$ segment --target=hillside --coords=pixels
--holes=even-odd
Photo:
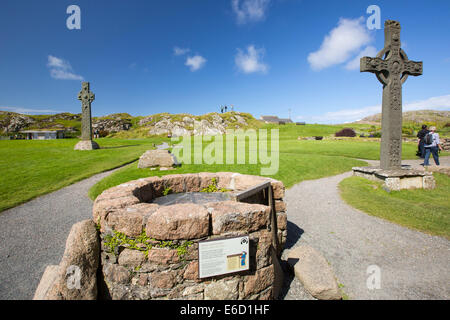
[[[450,122],[450,111],[423,110],[419,110],[417,111],[408,111],[403,113],[403,123],[412,125],[415,124],[419,125],[426,124],[433,124],[441,127]],[[381,113],[379,113],[374,115],[366,117],[355,123],[368,124],[381,124]]]
[[[138,138],[171,134],[173,136],[178,136],[186,134],[202,135],[208,135],[223,134],[228,129],[235,129],[258,128],[263,124],[254,118],[251,114],[236,112],[228,112],[226,113],[211,113],[199,116],[195,116],[190,114],[179,114],[161,113],[148,116],[142,116],[134,117],[126,113],[111,114],[106,116],[93,118],[93,129],[99,131],[101,137],[108,136],[122,138]],[[11,112],[0,111],[0,135],[8,135],[17,134],[23,130],[42,130],[46,129],[55,130],[62,129],[66,130],[66,136],[76,137],[80,135],[81,121],[81,114],[75,114],[65,113],[50,115],[28,115]]]

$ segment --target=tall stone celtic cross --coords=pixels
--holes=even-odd
[[[91,107],[91,103],[95,100],[95,96],[90,90],[90,86],[89,82],[82,82],[82,90],[78,93],[78,98],[82,103],[82,137],[81,135],[82,140],[92,140],[92,124]]]
[[[387,20],[385,23],[385,41],[384,48],[379,52],[375,58],[367,57],[360,58],[360,72],[374,72],[383,87],[382,110],[382,130],[380,156],[380,168],[387,170],[401,168],[402,138],[402,85],[410,75],[417,76],[422,75],[423,63],[408,60],[406,53],[401,49],[400,32],[401,27],[398,21]]]

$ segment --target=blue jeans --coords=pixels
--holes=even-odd
[[[440,165],[439,162],[438,149],[437,145],[436,147],[433,147],[425,148],[425,158],[424,165],[427,166],[429,165],[429,161],[430,155],[431,153],[433,156],[433,158],[436,164],[436,165]]]

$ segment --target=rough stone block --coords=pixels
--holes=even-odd
[[[118,260],[119,265],[127,267],[133,267],[133,268],[143,265],[141,264],[145,261],[145,257],[144,253],[138,250],[134,250],[125,248],[120,254]]]
[[[239,294],[238,289],[239,281],[236,279],[228,281],[222,280],[212,282],[204,287],[204,300],[236,300]]]
[[[287,228],[287,214],[284,212],[278,212],[277,215],[277,226],[279,230],[286,230]]]
[[[99,239],[95,225],[92,220],[85,220],[73,225],[66,242],[66,248],[62,259],[59,265],[59,273],[52,286],[49,290],[45,299],[52,300],[95,300],[97,297],[97,269],[99,265],[100,251],[100,244]]]
[[[97,224],[101,220],[105,219],[108,213],[120,209],[138,204],[140,202],[138,198],[134,196],[128,196],[128,197],[109,199],[111,200],[95,200],[93,208],[93,219]]]
[[[252,295],[260,292],[273,285],[275,278],[274,270],[274,266],[272,265],[256,271],[254,275],[249,275],[244,277],[244,299]]]
[[[434,189],[436,186],[436,182],[433,176],[424,176],[423,179],[423,188],[426,189]]]
[[[198,274],[198,270],[199,264],[198,266],[198,261],[192,261],[186,268],[183,275],[183,278],[187,280],[199,280]]]
[[[201,183],[201,179],[198,174],[184,174],[184,179],[185,187],[186,191],[191,192],[197,192],[201,191],[200,187]]]
[[[239,191],[248,189],[268,181],[268,179],[263,177],[249,175],[245,175],[239,174],[240,175],[236,175],[231,179],[234,179],[234,190],[239,190]]]
[[[117,264],[105,264],[103,267],[103,274],[105,279],[107,283],[126,284],[130,283],[131,277],[129,270],[123,266],[121,266]]]
[[[280,200],[278,199],[283,199],[285,194],[285,188],[284,184],[280,181],[275,180],[271,180],[271,184],[273,189],[273,193],[274,199]]]
[[[249,233],[258,230],[267,225],[269,219],[270,207],[258,204],[250,204],[231,201],[222,201],[224,202],[211,203],[207,205],[208,209],[211,213],[212,223],[212,230],[214,235],[223,234],[221,233],[236,231],[240,231]]]
[[[175,271],[167,271],[163,272],[159,272],[159,273],[155,272],[150,275],[150,285],[157,288],[162,289],[170,289],[174,287],[177,283],[177,274],[179,274]]]
[[[172,193],[181,193],[186,191],[185,188],[185,180],[183,176],[181,175],[167,175],[163,177],[162,177],[164,184],[165,188],[170,188]]]
[[[277,213],[280,212],[286,212],[286,205],[284,201],[280,200],[275,200],[275,210]]]
[[[180,258],[177,252],[178,251],[174,249],[162,248],[152,248],[148,253],[148,261],[154,263],[165,265],[177,263],[180,261]]]
[[[320,300],[336,300],[341,299],[341,295],[339,291],[335,275],[331,267],[321,253],[309,246],[303,245],[291,250],[288,254],[288,262],[294,269],[295,276],[300,280],[311,295]]]
[[[115,211],[109,213],[106,219],[106,225],[110,228],[114,230],[125,234],[130,237],[137,237],[141,234],[144,227],[145,218],[149,216],[159,208],[159,206],[155,204],[138,204],[128,208]]]
[[[37,288],[34,295],[33,300],[45,300],[50,289],[54,284],[58,277],[59,271],[59,266],[57,265],[50,265],[46,267],[46,268],[41,279]]]
[[[147,236],[161,240],[170,240],[183,239],[185,240],[201,238],[208,235],[209,231],[209,214],[205,207],[199,205],[187,203],[189,204],[177,204],[161,207],[148,218],[146,229]]]
[[[138,168],[142,168],[157,167],[157,166],[164,167],[170,167],[179,165],[179,163],[174,155],[167,150],[148,150],[139,158]]]

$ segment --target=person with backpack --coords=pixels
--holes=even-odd
[[[425,156],[424,140],[425,136],[429,133],[429,130],[427,129],[427,125],[422,125],[422,130],[419,131],[417,135],[418,141],[418,149],[417,156],[420,156],[420,158],[424,158]]]
[[[430,126],[430,132],[424,137],[425,159],[424,163],[422,164],[425,166],[429,166],[429,160],[431,153],[432,155],[436,165],[438,166],[440,165],[439,160],[438,152],[439,150],[443,150],[442,146],[440,144],[439,134],[434,131],[436,131],[436,127],[432,126],[431,128]]]

